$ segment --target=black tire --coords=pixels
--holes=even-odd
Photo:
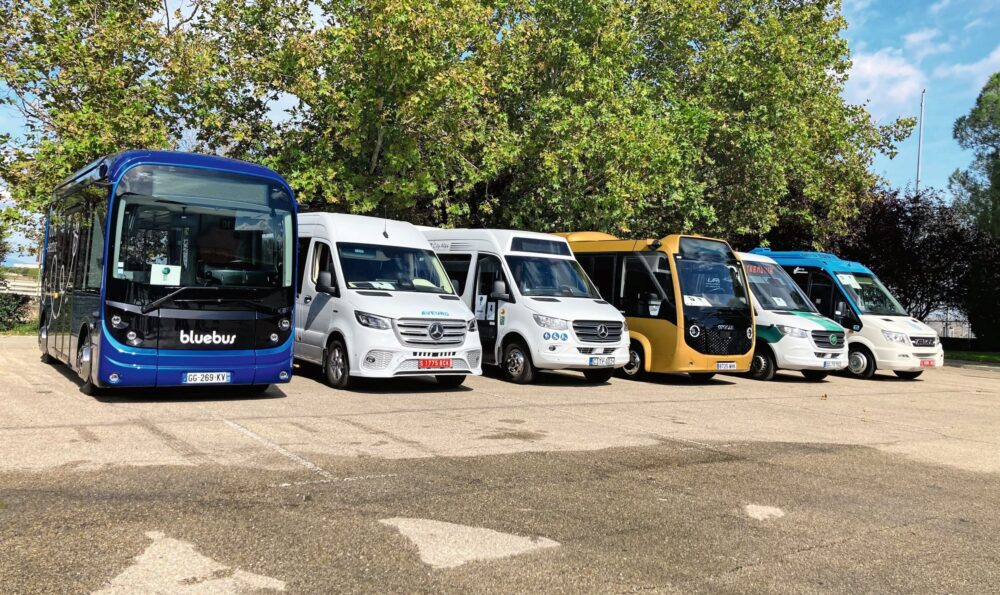
[[[537,371],[531,359],[529,351],[520,340],[513,340],[505,347],[500,365],[501,372],[504,378],[509,381],[520,384],[528,384],[534,381]]]
[[[866,379],[871,379],[876,370],[875,359],[871,352],[864,345],[850,348],[847,371],[850,375],[857,378]]]
[[[692,372],[688,375],[693,379],[700,382],[706,382],[712,379],[717,373],[711,372]]]
[[[330,343],[326,351],[324,362],[324,372],[327,382],[332,388],[345,389],[351,385],[353,380],[350,374],[350,367],[348,353],[345,343],[340,338],[334,338]]]
[[[605,383],[611,379],[615,372],[614,368],[597,368],[593,369],[588,369],[583,371],[583,374],[587,381],[596,384]]]
[[[465,381],[467,375],[437,375],[436,378],[438,385],[444,388],[456,388],[462,385]]]
[[[829,374],[829,372],[820,370],[802,370],[801,372],[805,378],[811,381],[821,381],[825,379]]]
[[[95,385],[92,378],[93,354],[92,344],[91,346],[89,334],[79,340],[76,357],[76,369],[84,383],[81,386],[81,392],[89,396],[97,396],[102,393],[101,389]],[[91,360],[90,367],[84,373],[84,348],[90,346]]]
[[[42,352],[40,357],[40,361],[45,364],[54,364],[55,360],[48,352],[47,348],[47,344],[42,347],[41,331],[48,322],[43,318],[40,322],[39,329],[39,333],[38,342]]]
[[[900,378],[908,380],[913,380],[919,377],[923,373],[922,369],[921,371],[894,371],[895,375]]]
[[[645,356],[643,346],[639,343],[634,341],[630,344],[629,351],[629,360],[624,367],[618,369],[618,373],[620,377],[633,380],[642,380],[647,374],[645,367]]]
[[[769,348],[764,347],[757,350],[754,354],[748,375],[755,380],[768,381],[773,379],[777,370],[775,359]]]
[[[259,395],[264,393],[270,388],[271,384],[257,384],[255,385],[247,385],[242,388],[242,392],[247,395]]]

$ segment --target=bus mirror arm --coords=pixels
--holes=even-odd
[[[338,294],[338,288],[333,283],[331,271],[320,271],[317,278],[316,287],[317,291],[331,295],[336,297]]]

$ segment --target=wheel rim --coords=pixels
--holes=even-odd
[[[330,357],[330,369],[334,382],[340,382],[346,374],[345,365],[345,361],[342,348],[338,345],[333,347]]]
[[[518,348],[512,348],[508,354],[505,361],[505,366],[507,371],[510,376],[515,377],[519,376],[523,372],[525,364],[525,357],[522,351]]]
[[[864,353],[857,351],[853,351],[849,357],[849,369],[852,374],[862,374],[866,369],[868,364],[868,360]]]
[[[623,368],[623,372],[629,376],[633,376],[637,374],[640,368],[641,360],[639,353],[635,349],[630,349],[629,354],[629,361]]]
[[[755,355],[751,363],[751,367],[750,371],[752,375],[757,376],[763,375],[765,372],[767,367],[767,363],[766,359],[763,355]]]

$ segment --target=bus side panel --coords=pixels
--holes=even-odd
[[[645,353],[650,372],[660,373],[673,372],[673,357],[677,340],[677,327],[669,321],[662,319],[635,317],[627,317],[630,331],[645,336],[650,344],[650,353]]]

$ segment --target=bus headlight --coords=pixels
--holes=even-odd
[[[782,325],[775,325],[776,329],[784,335],[785,335],[797,338],[807,338],[809,335],[808,331],[800,328],[790,326]]]
[[[123,321],[120,315],[113,315],[110,320],[112,326],[116,329],[124,329],[129,325]]]
[[[281,331],[288,331],[290,328],[290,319],[282,318],[278,323],[278,329]]]
[[[903,333],[883,330],[882,333],[885,338],[890,342],[904,344],[904,345],[908,343],[908,339],[907,335]]]
[[[753,329],[752,327],[748,327],[746,331],[746,335],[748,339],[753,339]]]
[[[367,313],[360,311],[355,312],[357,321],[363,326],[381,330],[387,330],[391,328],[391,326],[388,318]]]
[[[567,320],[536,314],[533,315],[534,320],[540,327],[555,330],[566,330],[569,328],[569,324]]]
[[[273,343],[277,343],[279,339],[279,335],[276,333],[271,333],[270,337],[269,337],[271,342]]]
[[[472,333],[477,332],[477,323],[476,319],[471,319],[468,323],[468,332]]]
[[[693,338],[698,338],[701,333],[701,328],[696,324],[694,324],[689,327],[688,331],[689,335]]]
[[[628,320],[623,319],[622,328],[622,333],[625,338],[628,338],[629,328],[627,321]]]

